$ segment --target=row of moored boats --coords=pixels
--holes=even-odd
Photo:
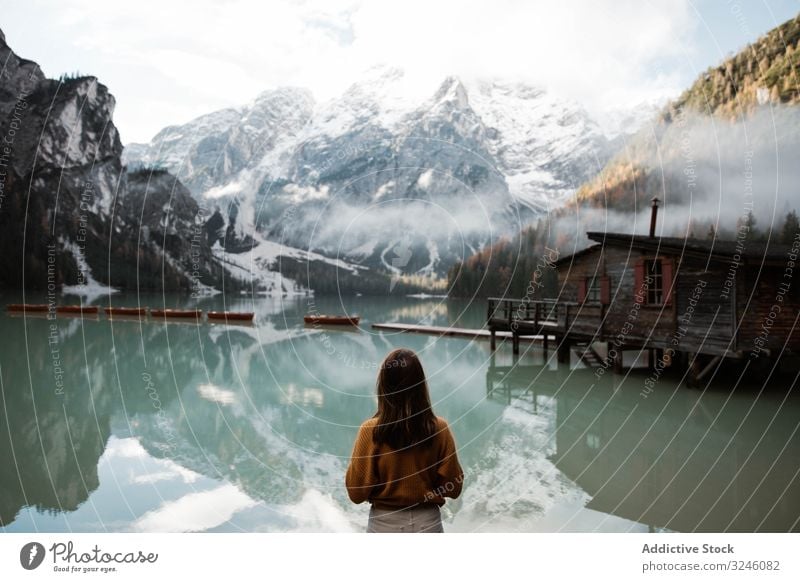
[[[52,312],[68,315],[95,316],[102,312],[109,318],[118,317],[139,318],[149,316],[155,318],[194,320],[203,320],[203,311],[199,309],[153,309],[146,307],[104,307],[85,305],[16,304],[6,304],[6,310],[11,313],[36,314],[48,314]],[[304,317],[305,325],[312,325],[358,326],[360,320],[359,316],[309,314]],[[214,311],[208,311],[204,313],[210,321],[251,322],[254,318],[254,312]]]
[[[90,316],[99,314],[101,310],[107,317],[144,317],[148,315],[153,318],[169,318],[191,320],[201,320],[203,316],[203,311],[199,309],[153,309],[146,307],[105,307],[81,305],[58,305],[54,306],[47,304],[6,304],[6,311],[13,313],[49,313],[53,311],[59,314],[66,314]],[[254,312],[214,311],[208,311],[204,313],[209,320],[216,321],[232,321],[243,322],[252,321],[254,317]]]

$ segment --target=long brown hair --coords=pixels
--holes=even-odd
[[[378,410],[375,416],[378,421],[373,431],[373,441],[379,445],[384,443],[396,450],[422,443],[429,444],[436,431],[436,418],[432,410],[428,388],[423,368],[416,354],[409,349],[399,348],[389,353],[382,364],[377,377]]]

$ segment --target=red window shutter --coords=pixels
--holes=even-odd
[[[600,300],[601,304],[606,305],[610,304],[610,282],[608,276],[603,276],[600,280]]]
[[[643,259],[639,259],[635,264],[634,269],[634,299],[635,303],[646,303],[647,290],[643,288],[645,278],[644,275],[644,263]]]
[[[662,279],[663,289],[664,305],[671,305],[674,267],[674,263],[672,259],[662,259]]]
[[[578,285],[578,302],[581,303],[585,302],[587,291],[587,278],[580,278]]]

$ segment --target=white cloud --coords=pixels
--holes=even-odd
[[[255,0],[140,0],[97,8],[94,0],[63,0],[43,3],[34,9],[53,21],[41,29],[57,35],[59,43],[50,42],[43,55],[22,55],[40,59],[50,75],[62,72],[47,70],[47,52],[73,51],[89,62],[75,62],[74,69],[96,73],[118,98],[115,119],[125,142],[149,140],[163,126],[187,121],[202,111],[244,103],[263,90],[286,85],[307,86],[322,100],[339,94],[369,67],[378,63],[400,66],[424,82],[452,73],[467,78],[496,76],[534,82],[597,109],[630,104],[675,93],[683,84],[674,64],[690,46],[694,25],[688,0],[649,3],[632,0],[576,0],[568,2],[526,2],[514,0],[448,1],[410,0],[400,3],[360,0],[259,1]],[[672,62],[660,72],[657,63]]]
[[[514,0],[494,0],[490,2],[432,2],[413,0],[399,4],[389,13],[384,4],[370,3],[353,15],[356,40],[352,49],[360,54],[371,55],[412,70],[426,70],[439,75],[454,73],[464,76],[513,78],[540,84],[583,101],[600,98],[607,92],[624,93],[635,100],[674,88],[669,86],[673,74],[667,71],[654,77],[652,70],[653,61],[679,55],[686,49],[692,27],[687,2],[679,0],[654,4],[629,0],[552,2],[522,2]]]
[[[329,188],[327,185],[323,185],[320,189],[313,186],[305,187],[292,184],[287,184],[284,188],[291,196],[290,200],[294,203],[300,203],[313,200],[323,200],[329,197]]]
[[[154,483],[160,481],[179,479],[186,483],[194,483],[200,478],[199,474],[178,464],[170,459],[155,458],[150,455],[137,438],[121,438],[111,437],[108,442],[104,455],[105,460],[112,460],[116,458],[129,459],[139,459],[146,462],[151,471],[132,475],[131,482],[136,483]]]
[[[213,384],[200,384],[197,389],[200,396],[205,399],[221,405],[230,405],[236,403],[236,396],[234,392],[220,387]]]
[[[235,195],[243,189],[242,185],[237,181],[233,181],[222,186],[217,186],[208,190],[204,193],[204,197],[208,199],[215,199],[227,196]]]
[[[433,170],[429,169],[420,175],[417,181],[418,186],[423,189],[427,189],[431,184],[433,177]]]
[[[132,530],[146,532],[179,532],[202,531],[216,527],[228,521],[238,512],[256,506],[257,502],[252,499],[233,485],[227,484],[212,490],[187,494],[174,501],[165,502],[162,506],[143,515],[132,526]]]

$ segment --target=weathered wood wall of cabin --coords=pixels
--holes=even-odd
[[[603,257],[604,251],[598,247],[597,249],[572,258],[565,263],[559,264],[557,269],[559,288],[558,300],[566,302],[578,302],[578,290],[579,282],[585,278],[603,274]]]
[[[652,338],[663,341],[673,334],[675,322],[675,300],[667,307],[637,304],[636,297],[634,266],[638,260],[653,256],[644,254],[639,250],[608,246],[576,257],[571,263],[561,264],[558,269],[559,283],[561,290],[559,301],[577,301],[580,280],[597,275],[609,277],[610,295],[610,303],[604,309],[603,337],[609,339],[619,337],[621,333],[624,340],[632,345],[636,345],[653,332]],[[576,312],[578,319],[583,321],[581,328],[591,325],[596,327],[601,323],[599,303],[592,304],[588,302]]]
[[[717,262],[709,263],[707,259],[683,256],[678,263],[673,293],[676,308],[677,328],[674,336],[679,342],[677,349],[691,352],[700,351],[703,343],[708,347],[712,346],[722,351],[735,349],[732,341],[733,329],[733,304],[735,293],[732,287],[726,287],[726,282],[730,276],[729,271],[724,264]],[[728,294],[723,292],[729,288]]]
[[[793,329],[797,315],[800,310],[800,275],[793,280],[784,278],[784,266],[764,266],[759,269],[759,265],[741,265],[737,292],[737,306],[741,323],[738,335],[738,348],[746,353],[765,347],[777,356],[786,342],[786,348],[795,352],[800,352],[800,330]],[[790,282],[790,288],[781,290],[780,285],[785,282]],[[779,311],[773,308],[779,305]],[[783,300],[778,300],[779,294]]]
[[[647,305],[637,303],[637,292],[635,278],[635,266],[637,262],[646,258],[655,258],[652,254],[644,253],[637,249],[617,248],[609,247],[606,263],[606,270],[611,280],[611,305],[609,306],[605,329],[607,335],[612,338],[625,331],[632,324],[633,328],[627,335],[628,341],[646,338],[650,335],[651,340],[662,341],[673,333],[674,327],[675,302],[668,306]]]

